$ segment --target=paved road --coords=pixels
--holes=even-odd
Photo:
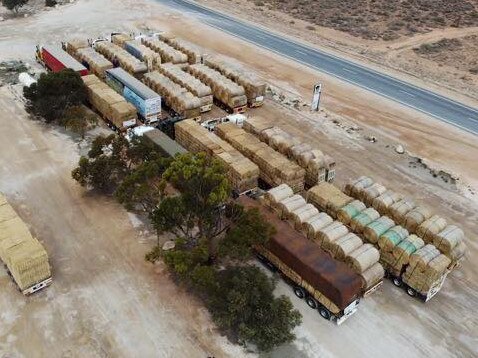
[[[161,3],[181,11],[195,16],[205,23],[259,46],[304,64],[338,78],[410,107],[456,126],[474,134],[478,134],[478,110],[452,100],[422,88],[407,83],[400,80],[338,57],[290,40],[268,31],[185,0],[156,0]]]

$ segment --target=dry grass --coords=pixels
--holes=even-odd
[[[424,33],[436,28],[478,26],[478,0],[345,0],[260,0],[261,6],[265,4],[268,8],[286,13],[317,25],[337,29],[361,38],[391,40],[404,36],[408,36],[418,33]]]

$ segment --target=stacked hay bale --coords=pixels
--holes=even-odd
[[[137,111],[135,107],[110,87],[93,74],[81,77],[87,88],[88,100],[95,109],[102,114],[103,117],[114,125],[118,130],[123,131],[130,127],[134,126],[137,122]]]
[[[385,274],[383,267],[379,262],[380,256],[379,252],[372,244],[363,244],[346,256],[345,261],[353,270],[361,276],[362,282],[362,288],[364,293],[382,281]]]
[[[399,277],[408,263],[409,263],[410,257],[413,253],[425,245],[422,239],[415,235],[411,235],[400,241],[400,239],[404,233],[396,230],[396,234],[384,235],[380,238],[378,243],[381,250],[380,249],[381,262],[394,277]]]
[[[315,186],[308,190],[307,195],[307,201],[315,205],[320,211],[324,211],[334,218],[337,218],[337,214],[339,210],[349,203],[353,201],[353,198],[345,194],[339,189],[333,185],[327,182],[323,182]]]
[[[146,73],[142,80],[149,87],[162,96],[167,106],[169,107],[177,113],[186,118],[195,118],[200,117],[200,113],[201,101],[188,90],[174,82],[170,79],[157,71]]]
[[[47,252],[38,240],[32,236],[27,226],[7,201],[5,197],[0,192],[0,258],[7,267],[21,291],[26,290],[37,284],[46,280],[51,277],[51,269],[49,263]]]
[[[192,120],[188,119],[175,123],[175,129],[176,141],[188,150],[195,153],[204,152],[210,157],[217,159],[223,163],[227,170],[228,177],[234,189],[237,193],[241,193],[256,188],[259,174],[259,168],[248,159],[214,134]]]
[[[447,227],[447,223],[446,219],[442,218],[442,216],[434,215],[419,225],[416,231],[417,236],[421,237],[427,243],[433,243],[435,236],[441,232]]]
[[[353,200],[353,201],[347,204],[343,207],[338,210],[337,213],[337,219],[339,220],[346,225],[348,225],[352,219],[359,215],[362,212],[366,209],[366,205],[362,202],[358,200]]]
[[[338,221],[334,221],[329,225],[319,230],[316,235],[313,239],[317,244],[319,244],[324,251],[329,252],[332,248],[331,243],[349,233],[349,231],[345,225]]]
[[[271,186],[277,186],[284,183],[290,186],[294,192],[302,191],[304,187],[304,178],[305,174],[304,170],[281,154],[277,152],[255,137],[247,132],[231,123],[224,123],[216,126],[216,134],[230,144],[259,166],[261,174],[260,175],[261,179]]]
[[[292,159],[306,171],[305,182],[310,187],[327,180],[327,181],[332,182],[335,176],[335,161],[329,156],[325,154],[317,148],[314,148],[297,137],[292,135],[274,124],[272,120],[257,116],[258,117],[248,118],[244,123],[243,128],[248,132],[257,136],[266,143],[289,158]]]
[[[124,43],[123,45],[124,49],[137,58],[147,64],[148,70],[157,70],[161,64],[162,60],[160,55],[148,47],[142,44],[140,40],[132,40]]]
[[[372,206],[373,201],[387,191],[386,187],[379,183],[375,183],[370,186],[364,189],[359,193],[359,197],[356,199],[359,199],[363,201],[367,206]]]
[[[141,39],[142,43],[160,55],[163,63],[167,63],[170,62],[174,64],[184,64],[188,62],[188,58],[187,55],[177,50],[164,42],[157,39],[151,37]]]
[[[80,49],[89,47],[89,45],[88,41],[84,39],[80,39],[76,38],[77,39],[72,39],[67,42],[66,46],[66,50],[71,56],[75,57],[76,52]]]
[[[292,189],[286,184],[282,184],[269,190],[264,194],[264,199],[265,205],[275,209],[277,206],[279,202],[294,195]]]
[[[275,208],[278,213],[280,218],[283,219],[287,219],[292,211],[304,206],[307,204],[305,200],[302,196],[296,194],[282,200],[277,203],[276,208]]]
[[[290,220],[292,220],[294,224],[295,229],[299,231],[301,231],[303,224],[309,219],[319,214],[319,212],[317,208],[311,204],[307,204],[295,210],[290,213]]]
[[[122,33],[118,33],[111,36],[111,42],[116,45],[122,47],[124,47],[124,44],[129,41],[133,40],[132,36],[128,34]]]
[[[164,64],[157,70],[169,78],[176,83],[185,88],[198,98],[201,102],[201,112],[206,112],[212,110],[213,101],[213,97],[211,88],[203,83],[199,80],[187,72],[186,72],[176,65],[170,64]]]
[[[358,198],[361,192],[366,188],[367,188],[373,184],[373,180],[371,178],[364,176],[362,176],[357,179],[350,182],[345,185],[344,191],[346,194],[355,198]]]
[[[438,233],[439,234],[434,235],[432,243],[446,256],[451,259],[453,266],[465,255],[466,249],[464,232],[461,229],[454,225],[448,225],[445,229]]]
[[[187,71],[210,87],[215,98],[230,109],[234,111],[242,110],[247,103],[247,99],[244,88],[242,86],[238,85],[217,71],[210,68],[202,64],[196,64],[188,67]]]
[[[414,289],[418,293],[426,297],[432,289],[441,284],[448,273],[448,269],[447,269],[451,262],[451,260],[440,252],[434,245],[428,244],[411,255],[408,267],[406,269],[402,277],[403,282]]]
[[[90,72],[91,73],[101,78],[105,78],[105,71],[113,68],[113,64],[107,59],[102,55],[94,50],[93,48],[89,47],[85,47],[83,48],[79,48],[71,55],[81,62],[87,64]]]
[[[118,64],[125,70],[134,75],[139,76],[148,71],[146,64],[135,57],[129,53],[121,47],[113,43],[106,41],[100,41],[95,44],[95,50],[100,53],[113,63],[114,65]]]
[[[363,245],[363,241],[355,234],[350,232],[345,235],[330,243],[329,246],[330,246],[329,253],[336,259],[344,262],[347,256],[357,249]]]
[[[402,199],[403,197],[402,195],[393,191],[389,190],[388,190],[373,200],[372,205],[372,207],[376,209],[377,211],[383,215],[387,215],[389,207]]]
[[[417,206],[413,200],[409,198],[405,198],[391,205],[388,210],[388,216],[390,217],[396,222],[401,224],[405,221],[404,218],[406,214],[412,210],[417,207]]]
[[[303,225],[302,230],[306,237],[312,240],[317,237],[319,231],[333,223],[333,219],[327,214],[322,212],[312,217],[305,221]]]
[[[226,77],[244,87],[248,105],[254,107],[261,106],[263,103],[267,85],[263,80],[249,70],[247,70],[239,66],[232,65],[230,62],[225,59],[218,56],[208,56],[204,60],[205,64],[213,69],[218,71]]]
[[[370,223],[363,229],[362,233],[364,238],[370,243],[376,245],[381,235],[385,234],[388,230],[395,226],[395,222],[386,216],[382,216],[374,221]]]
[[[201,63],[204,54],[204,50],[196,45],[184,40],[175,38],[171,38],[163,40],[164,41],[177,50],[183,52],[187,56],[189,64],[194,64]]]
[[[407,213],[403,218],[403,219],[400,223],[410,232],[416,232],[418,226],[431,217],[432,215],[431,211],[427,207],[418,206],[412,210]]]
[[[367,208],[359,214],[352,219],[351,220],[349,224],[349,225],[354,232],[360,235],[361,235],[366,226],[376,220],[380,217],[380,215],[375,209],[371,208]]]

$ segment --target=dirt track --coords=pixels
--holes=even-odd
[[[93,10],[87,0],[55,11],[41,14],[32,19],[21,19],[22,26],[6,23],[0,45],[0,58],[22,58],[31,61],[35,42],[59,41],[66,36],[82,35],[87,36],[125,27],[131,29],[144,23],[144,13],[159,14],[147,20],[155,28],[173,29],[213,49],[236,56],[256,68],[276,86],[297,96],[308,96],[311,84],[318,78],[325,81],[327,91],[324,101],[327,111],[317,115],[297,112],[270,102],[256,112],[273,116],[281,123],[318,144],[338,161],[338,183],[366,173],[394,189],[413,196],[464,227],[469,237],[470,254],[461,268],[452,273],[440,294],[425,306],[389,284],[373,296],[364,300],[357,315],[340,327],[331,325],[293,296],[289,288],[280,282],[278,292],[287,294],[304,316],[304,323],[297,331],[297,341],[272,353],[272,357],[359,357],[448,356],[473,357],[478,350],[477,317],[472,314],[478,301],[478,266],[474,260],[478,252],[477,205],[451,186],[430,175],[427,170],[409,168],[409,157],[397,155],[390,146],[399,141],[411,150],[478,181],[476,160],[477,144],[467,135],[344,84],[242,43],[234,43],[230,38],[153,5],[131,4],[127,1],[97,1]],[[70,172],[78,157],[78,148],[70,137],[61,132],[44,127],[27,119],[19,103],[14,101],[7,88],[0,88],[0,187],[51,254],[55,285],[27,300],[18,295],[8,277],[0,269],[0,357],[67,357],[124,356],[205,357],[209,352],[217,357],[242,355],[240,350],[225,343],[215,332],[202,308],[166,278],[161,266],[152,267],[142,259],[152,243],[137,222],[112,200],[88,195],[70,179]],[[332,117],[347,123],[352,117],[363,130],[349,135],[332,123]],[[363,136],[377,135],[378,143],[368,143]]]

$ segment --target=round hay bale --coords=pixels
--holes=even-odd
[[[303,209],[294,211],[291,215],[295,225],[295,229],[299,230],[302,228],[302,224],[308,220],[309,218],[313,217],[319,213],[318,209],[313,206],[312,204],[308,204],[300,209]]]
[[[307,233],[307,237],[311,238],[315,238],[319,231],[323,228],[329,225],[333,222],[333,220],[328,214],[324,213],[319,213],[319,214],[313,217],[312,217],[304,223],[304,229]]]
[[[362,212],[351,220],[350,223],[351,230],[358,234],[361,234],[366,225],[367,225],[376,220],[380,217],[380,215],[375,209],[371,208],[367,208]]]
[[[362,202],[358,200],[355,200],[338,210],[337,215],[338,220],[345,224],[349,224],[351,220],[366,209],[366,205]]]
[[[359,197],[367,206],[371,206],[373,202],[373,200],[383,194],[387,190],[386,187],[379,183],[375,183],[370,186],[362,190],[359,196]]]
[[[345,261],[346,256],[363,245],[362,240],[356,234],[352,233],[348,233],[342,237],[332,242],[332,246],[331,253],[334,258],[340,261]]]
[[[399,225],[396,225],[381,235],[378,241],[378,245],[381,251],[389,252],[397,245],[410,235],[406,229]]]
[[[283,200],[278,203],[278,208],[280,209],[281,215],[282,216],[286,216],[287,218],[289,214],[293,211],[307,204],[304,198],[297,194],[293,196]]]
[[[349,232],[346,226],[342,224],[342,223],[338,221],[334,221],[333,223],[319,230],[316,235],[315,241],[320,244],[321,247],[326,251],[330,250],[329,243],[336,240],[341,237],[345,235]]]
[[[416,208],[416,204],[415,203],[412,199],[408,198],[404,198],[390,206],[388,212],[388,216],[393,219],[396,223],[403,225],[405,221],[404,216],[409,212],[415,208]]]
[[[405,221],[403,226],[410,232],[416,232],[418,226],[426,220],[430,218],[432,215],[431,211],[427,208],[423,207],[416,207],[405,215],[404,218]]]
[[[437,234],[433,243],[440,251],[447,255],[449,255],[455,247],[459,244],[464,241],[464,232],[458,227],[454,225],[448,225],[444,230]]]
[[[375,244],[377,243],[381,235],[394,226],[396,224],[391,219],[386,216],[383,216],[378,219],[372,222],[365,227],[362,231],[363,235],[368,242]]]
[[[374,286],[384,279],[383,278],[385,275],[385,271],[383,267],[380,263],[378,263],[378,262],[374,264],[369,268],[360,274],[362,281],[362,291],[366,291]]]
[[[437,215],[433,215],[433,216],[421,223],[418,227],[416,231],[417,236],[423,238],[426,243],[433,243],[434,237],[445,229],[447,225],[447,221],[443,218]]]
[[[267,192],[266,192],[264,196],[267,201],[272,205],[274,205],[285,199],[290,197],[293,196],[293,192],[291,188],[286,184],[283,184],[271,189]]]
[[[431,244],[428,244],[423,247],[419,249],[410,256],[409,265],[413,267],[418,266],[421,270],[425,269],[429,262],[441,254],[435,246]]]
[[[379,261],[380,255],[378,250],[370,244],[366,243],[346,256],[345,262],[358,274],[362,273],[373,265]]]
[[[344,192],[348,195],[353,197],[358,198],[362,190],[366,188],[371,186],[373,184],[373,180],[371,178],[364,176],[362,176],[357,179],[350,182],[345,185]]]
[[[383,215],[386,215],[388,208],[395,203],[402,199],[402,195],[393,191],[389,190],[388,190],[373,200],[372,205],[372,207],[376,209],[377,211]]]

